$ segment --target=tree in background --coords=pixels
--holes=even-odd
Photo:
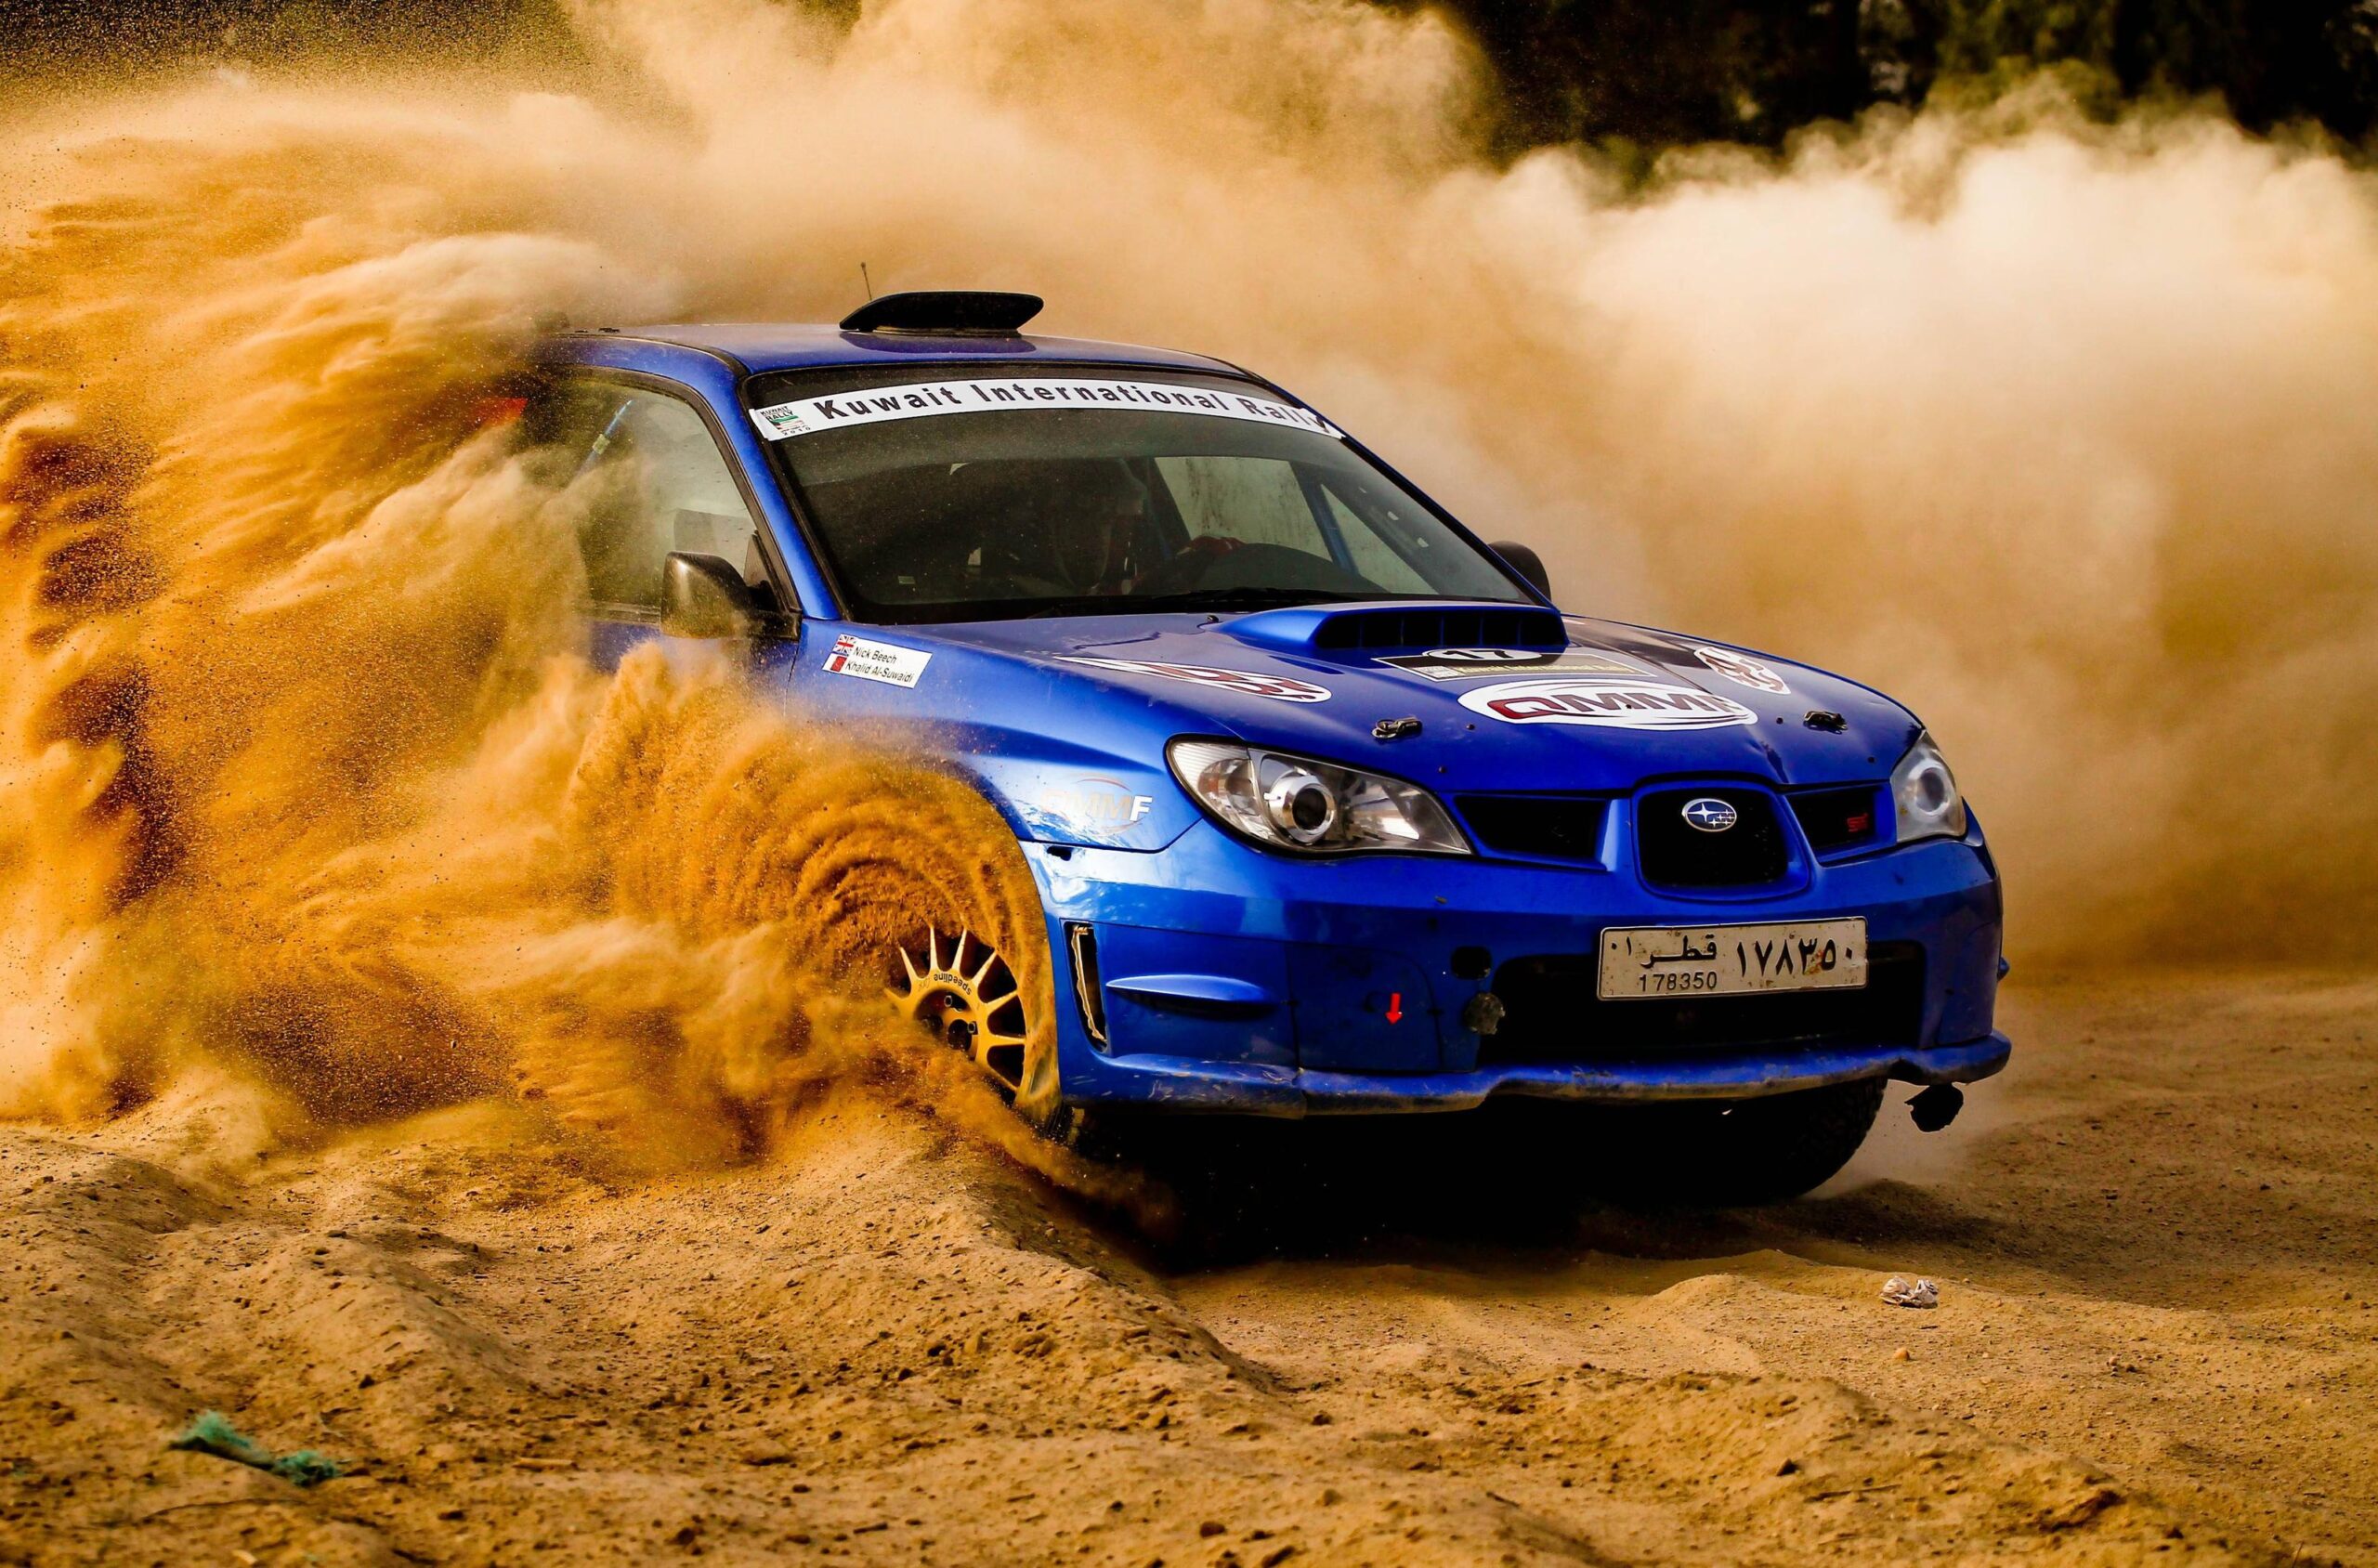
[[[2084,103],[2101,111],[2150,93],[2220,94],[2243,123],[2257,129],[2306,119],[2357,145],[2378,132],[2378,0],[1373,0],[1405,11],[1431,3],[1462,19],[1497,67],[1507,94],[1503,137],[1510,150],[1542,141],[1584,140],[1649,152],[1683,143],[1727,139],[1771,146],[1811,121],[1849,118],[1877,103],[1918,104],[1936,92],[1988,93],[2045,68],[2058,68]],[[563,18],[564,0],[0,0],[0,79],[95,71],[109,77],[210,60],[289,60],[318,55],[399,56],[428,63],[554,64],[575,58],[575,34]],[[880,0],[788,0],[853,18]]]
[[[2292,121],[2314,121],[2346,142],[2365,142],[2378,127],[2378,0],[1442,0],[1471,30],[1508,84],[1507,137],[1514,144],[1574,139],[1655,148],[1714,139],[1772,145],[1811,120],[1848,118],[1876,103],[1919,103],[1937,90],[1986,92],[2045,67],[2062,68],[2084,102],[2104,110],[2144,96],[2220,94],[2244,124],[2259,129]]]

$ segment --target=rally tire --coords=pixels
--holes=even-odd
[[[1024,1119],[1052,1140],[1070,1143],[1079,1136],[1079,1115],[1061,1100],[1046,985],[1033,986],[1026,977],[1048,973],[1045,947],[1024,963],[994,943],[965,929],[953,934],[927,924],[915,940],[895,948],[885,993],[900,1012],[973,1061]]]

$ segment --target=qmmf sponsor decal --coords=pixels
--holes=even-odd
[[[1039,802],[1043,808],[1076,824],[1093,830],[1113,830],[1132,828],[1153,809],[1154,796],[1135,792],[1119,780],[1101,777],[1088,777],[1054,785],[1042,792]]]
[[[1588,673],[1642,674],[1642,668],[1603,652],[1574,647],[1566,649],[1521,649],[1492,647],[1437,648],[1419,654],[1382,657],[1378,662],[1439,682],[1522,674],[1580,673]]]
[[[1465,708],[1506,723],[1574,725],[1581,726],[1664,731],[1692,730],[1757,724],[1757,715],[1740,702],[1690,686],[1613,676],[1509,682],[1466,691],[1459,699]]]
[[[916,687],[932,656],[929,652],[864,640],[849,634],[838,634],[822,666],[827,673],[879,682],[907,688]]]
[[[1189,683],[1269,699],[1303,703],[1327,701],[1332,695],[1327,688],[1299,679],[1181,663],[1120,660],[1084,656],[1058,656],[1063,662]]]
[[[1775,694],[1788,695],[1791,689],[1782,676],[1769,666],[1745,655],[1727,649],[1704,646],[1692,649],[1696,658],[1710,670],[1736,684]]]
[[[751,411],[752,418],[765,438],[777,440],[889,421],[967,413],[1075,410],[1168,412],[1225,418],[1298,428],[1341,438],[1343,433],[1313,412],[1268,398],[1182,385],[1104,379],[1026,377],[1007,379],[956,379],[882,387],[802,399]]]

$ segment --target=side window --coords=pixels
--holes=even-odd
[[[555,425],[555,442],[578,461],[570,484],[585,487],[589,504],[580,531],[590,595],[599,614],[643,621],[660,612],[664,558],[672,553],[707,555],[722,559],[755,586],[766,581],[754,523],[727,461],[699,414],[682,400],[663,394],[589,381],[566,389]]]
[[[1354,569],[1370,583],[1392,593],[1423,595],[1431,593],[1431,584],[1367,521],[1354,513],[1326,482],[1320,489]]]
[[[1155,459],[1191,540],[1222,537],[1241,542],[1278,545],[1329,559],[1330,551],[1291,463],[1275,459],[1189,456]]]

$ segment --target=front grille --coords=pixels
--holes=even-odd
[[[1637,804],[1636,818],[1640,870],[1647,883],[1672,888],[1756,887],[1783,881],[1790,865],[1785,843],[1770,794],[1757,789],[1713,787],[1654,791],[1641,796]],[[1724,830],[1709,831],[1692,826],[1684,810],[1692,802],[1714,799],[1735,810],[1736,821]]]
[[[1925,995],[1925,949],[1917,943],[1880,943],[1869,947],[1868,985],[1862,989],[1653,1000],[1602,1000],[1597,996],[1598,959],[1590,954],[1528,957],[1504,962],[1492,985],[1507,1012],[1497,1032],[1482,1039],[1480,1065],[1539,1063],[1625,1061],[1682,1052],[1778,1049],[1823,1043],[1920,1045]]]
[[[1455,802],[1479,844],[1489,852],[1575,862],[1598,862],[1603,823],[1609,804],[1605,800],[1572,796],[1462,795]]]
[[[1316,630],[1313,646],[1319,650],[1361,651],[1470,647],[1562,649],[1568,646],[1566,629],[1558,612],[1516,608],[1509,609],[1432,609],[1350,611],[1329,615]]]
[[[1790,804],[1812,849],[1820,855],[1862,846],[1877,839],[1881,818],[1879,786],[1862,785],[1847,788],[1803,792],[1790,796]]]

